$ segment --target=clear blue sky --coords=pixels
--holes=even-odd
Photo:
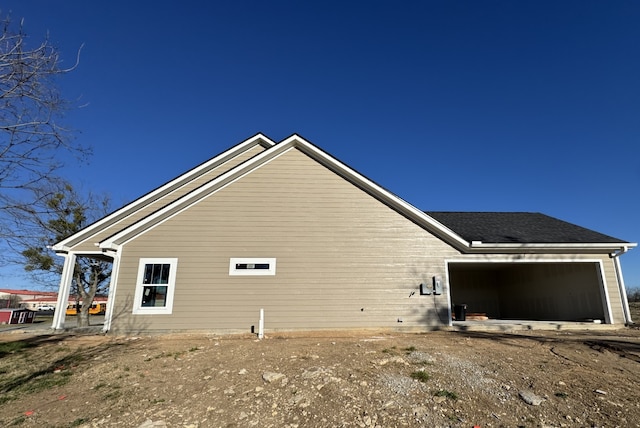
[[[296,132],[420,209],[452,211],[537,211],[632,242],[640,241],[640,1],[315,1],[70,1],[0,1],[1,13],[24,19],[25,30],[37,42],[48,32],[51,41],[58,46],[69,65],[83,43],[80,67],[61,82],[66,96],[87,105],[67,116],[67,123],[79,131],[79,142],[93,146],[95,153],[90,166],[69,164],[64,174],[79,187],[99,193],[108,192],[118,206],[130,201],[259,131],[278,141]],[[621,259],[627,287],[640,287],[640,248],[633,249]],[[7,272],[0,273],[0,287],[13,285]]]

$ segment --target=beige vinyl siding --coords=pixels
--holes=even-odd
[[[153,330],[208,329],[231,331],[249,331],[252,325],[257,326],[259,309],[265,308],[266,330],[371,327],[423,327],[448,323],[448,296],[420,296],[418,285],[436,275],[445,277],[444,258],[460,254],[447,244],[297,150],[290,150],[244,177],[200,201],[193,206],[145,233],[124,246],[117,287],[114,330],[136,330],[138,326]],[[178,257],[175,298],[172,315],[131,315],[138,260],[142,257]],[[276,276],[229,276],[230,257],[272,257],[277,259]]]
[[[212,180],[218,176],[265,150],[263,146],[257,145],[226,162],[198,176],[190,182],[183,185],[147,204],[132,214],[101,230],[94,235],[75,245],[72,249],[75,251],[96,251],[95,244],[143,218],[173,201],[181,197],[200,186]]]

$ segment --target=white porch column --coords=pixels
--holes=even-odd
[[[119,270],[120,260],[120,253],[121,252],[117,251],[109,255],[113,257],[112,267],[110,279],[107,306],[104,321],[103,328],[103,332],[106,333],[111,329],[111,324],[114,311],[114,304],[116,292],[118,274]]]
[[[52,329],[57,330],[64,329],[64,325],[69,296],[71,288],[76,259],[76,255],[73,253],[62,254],[65,258],[58,293],[57,305],[54,314],[52,326]]]

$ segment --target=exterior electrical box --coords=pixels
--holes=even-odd
[[[443,293],[442,281],[441,277],[437,276],[433,276],[433,292],[435,295],[439,295]]]
[[[432,287],[424,283],[421,283],[420,286],[420,294],[423,295],[430,295],[432,292]]]

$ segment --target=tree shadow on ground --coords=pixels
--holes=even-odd
[[[65,372],[71,374],[72,370],[86,362],[89,364],[95,358],[113,350],[117,347],[127,346],[130,344],[110,341],[91,346],[83,346],[81,345],[74,349],[64,349],[61,356],[52,360],[21,375],[12,376],[8,373],[9,377],[0,385],[0,393],[5,394],[18,389],[24,389],[32,382],[49,375]],[[62,344],[62,342],[80,336],[71,334],[58,334],[56,335],[39,335],[11,342],[3,342],[4,349],[11,349],[12,345],[15,350],[6,352],[2,357],[7,357],[11,355],[31,352],[34,348],[49,345]],[[57,348],[55,352],[61,352]]]
[[[632,330],[622,330],[620,331],[594,331],[564,332],[560,335],[552,335],[547,331],[538,334],[531,332],[526,334],[514,332],[496,332],[462,331],[451,332],[453,336],[498,342],[504,345],[521,348],[526,347],[525,341],[551,345],[564,344],[584,345],[598,352],[608,351],[636,362],[640,363],[640,332]]]

